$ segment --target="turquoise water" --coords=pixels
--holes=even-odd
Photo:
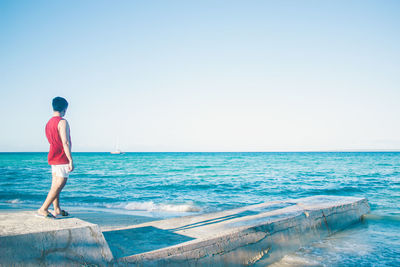
[[[61,206],[70,209],[94,209],[162,218],[215,211],[268,201],[302,197],[320,194],[367,197],[371,205],[371,216],[361,224],[301,250],[286,258],[279,264],[288,265],[294,261],[304,262],[305,265],[328,266],[395,266],[400,264],[400,152],[273,152],[269,153],[127,153],[123,155],[112,155],[108,153],[74,153],[74,157],[76,170],[71,174],[61,196]],[[51,175],[46,153],[0,153],[0,209],[23,209],[40,207],[46,196],[51,183]]]

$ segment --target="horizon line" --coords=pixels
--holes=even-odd
[[[308,152],[400,152],[400,149],[344,149],[340,150],[287,150],[283,151],[283,150],[259,151],[120,151],[126,153],[285,153]],[[0,151],[0,153],[48,153],[48,151]],[[109,153],[113,151],[75,151],[71,153]]]

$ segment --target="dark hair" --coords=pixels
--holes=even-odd
[[[68,103],[66,99],[61,97],[55,97],[52,101],[53,110],[56,111],[60,112],[64,110],[68,107]]]

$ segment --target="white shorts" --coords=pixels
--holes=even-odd
[[[53,176],[54,175],[58,177],[62,177],[67,178],[69,177],[69,164],[62,164],[60,165],[51,165],[52,169]]]

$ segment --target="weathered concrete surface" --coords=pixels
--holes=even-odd
[[[285,255],[311,242],[322,238],[361,220],[361,216],[369,212],[369,206],[367,200],[363,198],[332,196],[316,196],[308,198],[269,202],[216,213],[176,218],[167,220],[148,222],[136,225],[101,232],[97,225],[75,218],[66,218],[55,220],[49,220],[33,216],[36,211],[27,211],[11,213],[0,213],[0,266],[86,266],[90,265],[103,266],[240,266],[248,265],[265,266],[278,260]]]
[[[22,211],[24,212],[0,213],[0,266],[78,266],[94,264],[100,266],[105,266],[114,259],[101,231],[97,225],[74,218],[62,218],[54,220],[35,217],[34,215],[36,211]]]
[[[370,208],[366,199],[362,198],[333,196],[315,196],[306,198],[264,203],[216,213],[170,219],[145,223],[138,225],[103,232],[106,239],[116,259],[115,265],[124,266],[242,266],[250,265],[263,266],[270,264],[278,260],[288,253],[296,250],[300,247],[331,234],[352,224],[359,222],[364,214],[368,213]]]

